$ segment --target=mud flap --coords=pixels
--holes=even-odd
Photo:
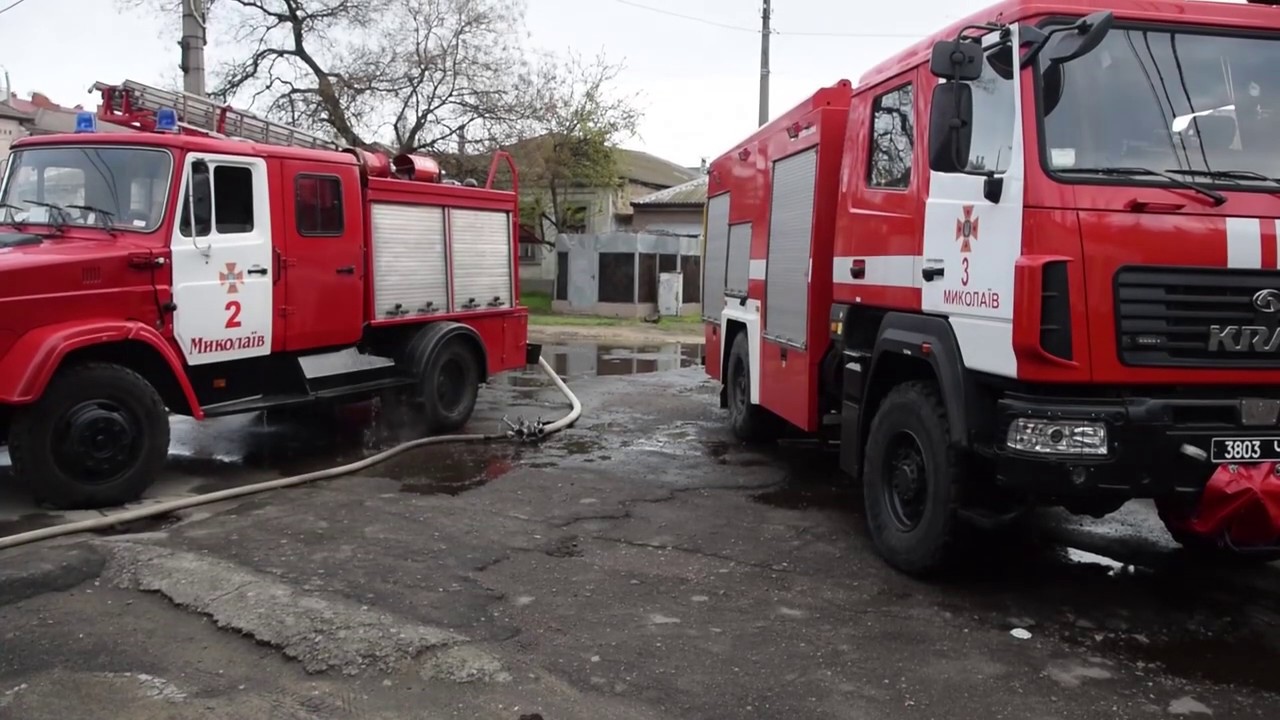
[[[1190,516],[1174,520],[1179,530],[1214,541],[1223,541],[1240,548],[1280,545],[1280,468],[1280,463],[1269,462],[1252,464],[1225,464],[1218,467],[1206,486],[1198,506]]]

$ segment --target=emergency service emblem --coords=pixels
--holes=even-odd
[[[971,241],[978,239],[979,223],[979,218],[973,216],[974,205],[966,205],[962,207],[963,217],[957,220],[956,227],[956,239],[961,242],[960,253],[968,253],[971,251]]]
[[[236,262],[226,263],[226,268],[225,272],[219,272],[219,282],[227,288],[227,294],[237,294],[239,285],[243,284],[243,272],[236,272]]]

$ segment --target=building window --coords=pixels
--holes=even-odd
[[[587,234],[587,210],[586,206],[579,205],[571,206],[565,208],[563,221],[560,231],[565,234]]]
[[[910,185],[914,145],[913,86],[909,83],[875,97],[872,110],[868,186],[891,189],[905,189]]]
[[[300,175],[295,180],[295,196],[296,222],[298,233],[304,236],[332,236],[341,235],[344,230],[344,216],[342,200],[342,184],[340,178],[332,176]]]
[[[528,264],[536,264],[542,261],[543,253],[543,243],[534,228],[522,223],[519,227],[518,242],[518,258],[521,263]]]

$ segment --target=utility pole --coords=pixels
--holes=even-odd
[[[771,30],[771,0],[763,0],[760,72],[759,111],[759,126],[765,125],[769,119],[770,42]]]
[[[205,96],[205,77],[204,48],[206,40],[206,0],[182,0],[182,37],[179,43],[181,50],[180,68],[183,73],[184,92],[202,97]]]

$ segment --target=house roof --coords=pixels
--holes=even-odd
[[[76,114],[84,109],[80,106],[66,107],[55,103],[40,93],[33,93],[30,101],[11,94],[7,101],[0,101],[0,116],[19,120],[31,135],[75,132]],[[134,132],[131,128],[99,120],[98,131],[106,133]]]
[[[651,207],[700,207],[705,204],[707,198],[708,186],[707,176],[703,175],[692,180],[679,185],[667,188],[631,201],[632,206]]]
[[[682,184],[697,177],[699,173],[664,159],[642,151],[613,147],[619,178],[657,189],[667,188]],[[522,140],[509,145],[506,149],[514,154],[519,167],[522,152],[530,148],[549,141],[550,136],[543,135]],[[489,155],[459,157],[453,154],[449,154],[450,159],[454,161],[464,160],[473,163],[478,161],[480,167],[488,168]]]
[[[29,121],[34,119],[34,115],[19,109],[5,102],[0,101],[0,118],[12,119],[22,121]]]
[[[626,179],[642,184],[660,188],[669,188],[683,184],[697,177],[697,173],[679,165],[645,152],[615,147],[615,155],[618,165],[619,175]]]

